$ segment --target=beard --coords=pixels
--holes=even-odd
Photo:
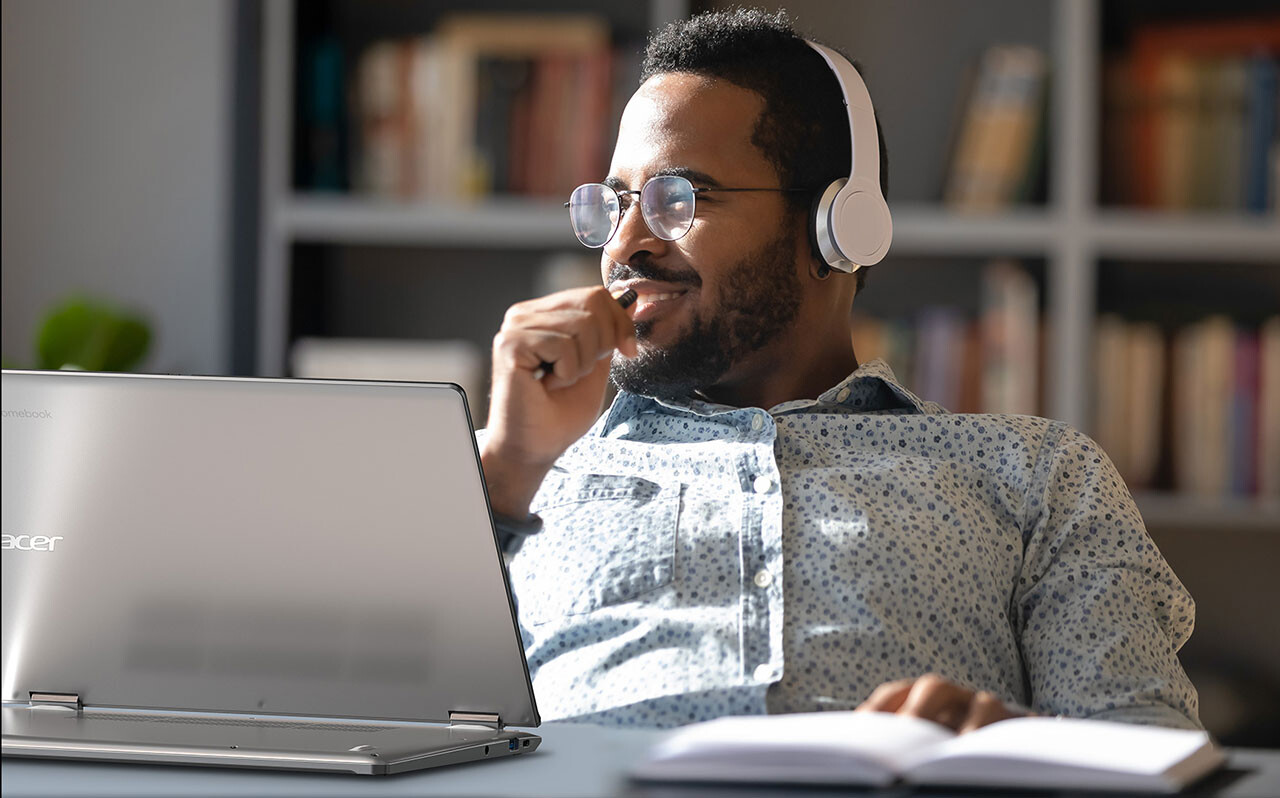
[[[721,293],[721,302],[695,310],[692,321],[673,343],[664,348],[644,347],[635,359],[614,355],[609,376],[618,389],[659,399],[678,399],[719,383],[734,365],[763,348],[791,325],[798,315],[801,302],[801,288],[794,269],[794,230],[786,224],[776,238],[741,259],[719,279],[728,293]],[[641,261],[623,266],[615,265],[610,274],[610,282],[625,276],[670,279],[663,271]],[[644,344],[651,336],[652,322],[640,322],[635,325],[638,343]]]

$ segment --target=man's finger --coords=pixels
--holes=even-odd
[[[934,721],[956,730],[965,720],[972,691],[932,674],[928,674],[917,679],[898,712],[904,714]]]
[[[916,680],[908,678],[882,684],[874,690],[868,698],[858,707],[857,711],[897,712],[905,700]]]
[[[576,373],[579,366],[578,346],[572,335],[552,330],[522,330],[515,332],[501,332],[495,338],[494,358],[508,363],[516,369],[526,371],[539,379],[556,376],[546,382],[548,389],[574,384],[578,379]],[[539,370],[545,372],[540,376],[536,376]]]
[[[963,733],[1002,720],[1018,716],[1022,713],[1011,711],[1000,699],[990,692],[983,691],[976,694],[969,704],[967,714],[957,730]]]
[[[608,293],[610,310],[610,317],[614,324],[614,348],[625,356],[634,357],[638,352],[634,324],[632,320],[637,305],[634,289],[621,293],[616,296],[612,293]]]

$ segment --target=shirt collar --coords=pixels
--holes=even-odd
[[[865,413],[895,410],[913,413],[931,413],[944,412],[936,404],[922,400],[898,382],[890,367],[882,360],[877,359],[862,364],[850,375],[815,399],[793,400],[779,404],[768,411],[774,415],[804,411]],[[657,399],[622,391],[593,427],[589,435],[604,436],[618,423],[644,413],[675,411],[709,417],[744,410],[691,397],[673,400]]]

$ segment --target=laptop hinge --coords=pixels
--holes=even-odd
[[[58,707],[79,711],[83,708],[79,693],[63,693],[30,691],[29,696],[29,703],[31,707]]]
[[[495,729],[502,729],[502,724],[499,715],[495,713],[485,713],[450,711],[450,726],[482,726]]]

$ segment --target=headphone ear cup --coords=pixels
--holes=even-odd
[[[826,214],[829,220],[828,229],[836,250],[844,258],[861,266],[869,266],[879,262],[887,252],[892,240],[892,220],[887,204],[880,193],[879,186],[861,177],[853,176],[847,180],[830,201]]]
[[[810,213],[808,219],[808,235],[811,247],[811,254],[813,258],[825,262],[822,245],[819,238],[819,215],[825,191],[819,191],[814,193],[810,208]]]
[[[814,241],[821,259],[833,269],[846,273],[850,273],[857,269],[857,264],[845,257],[839,244],[834,226],[837,222],[833,214],[833,209],[849,178],[839,178],[831,183],[818,195],[814,205],[812,224]]]

